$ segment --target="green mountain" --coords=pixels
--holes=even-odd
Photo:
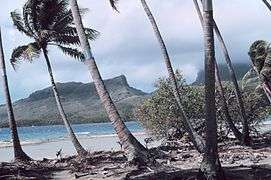
[[[107,122],[108,119],[96,91],[93,83],[89,83],[85,84],[80,82],[70,82],[66,83],[58,83],[57,86],[59,90],[64,107],[69,119],[73,123]],[[24,126],[58,124],[62,124],[62,121],[58,113],[56,105],[51,87],[49,87],[32,93],[29,97],[14,102],[14,109],[17,121],[19,126]],[[121,75],[112,79],[105,80],[105,84],[112,98],[123,117],[127,120],[133,118],[132,113],[134,107],[150,95],[132,87],[130,87],[125,76]],[[8,126],[7,113],[4,105],[0,105],[0,127],[4,127]]]

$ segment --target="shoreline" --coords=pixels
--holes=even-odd
[[[66,137],[62,137],[55,139],[48,139],[32,141],[24,140],[26,141],[21,141],[21,145],[24,147],[25,146],[29,146],[43,144],[56,142],[65,141],[69,141],[70,139],[67,135]],[[116,133],[112,134],[108,134],[94,135],[90,135],[89,131],[88,133],[81,132],[83,133],[75,133],[76,136],[80,139],[85,139],[100,138],[113,137],[117,137],[117,135]],[[6,148],[10,148],[13,146],[11,141],[0,141],[0,150]],[[147,133],[143,131],[138,131],[140,132],[133,132],[132,134],[136,136],[143,135],[147,135]]]
[[[41,160],[44,158],[52,159],[56,158],[56,152],[62,149],[63,151],[63,157],[71,156],[76,154],[76,152],[68,136],[54,139],[48,139],[37,141],[39,140],[29,141],[22,141],[22,146],[25,152],[31,157],[36,160]],[[76,134],[80,142],[85,149],[90,152],[101,151],[117,151],[121,150],[118,142],[119,140],[116,133],[108,134],[91,134],[87,131],[83,131]],[[9,162],[13,160],[13,150],[11,142],[3,142],[1,146],[1,140],[0,143],[0,162]],[[145,145],[144,139],[148,137],[147,132],[143,131],[131,132],[139,141],[141,144]],[[263,133],[270,132],[271,127],[271,123],[263,123],[256,128]],[[155,147],[161,144],[161,140],[159,141],[155,141],[149,145],[151,147]]]
[[[51,124],[39,124],[35,125],[31,124],[23,124],[17,125],[18,128],[31,127],[39,127],[54,126],[63,126],[63,123],[61,122],[57,123]],[[111,123],[111,122],[108,118],[108,120],[97,122],[85,122],[79,123],[81,122],[73,122],[72,125],[80,125],[95,124],[104,124]],[[127,119],[129,120],[124,120],[125,123],[133,122],[136,120],[132,119]],[[8,128],[9,128],[9,125],[5,126],[1,126],[0,124],[0,132],[1,130],[1,129]]]
[[[22,145],[25,152],[32,158],[36,160],[42,160],[43,158],[52,159],[56,159],[56,152],[62,149],[63,157],[71,156],[77,154],[69,138],[60,139],[47,142],[31,144],[26,144]],[[120,145],[116,142],[118,142],[118,138],[116,134],[112,134],[108,135],[104,135],[84,136],[79,136],[78,138],[80,142],[85,149],[90,152],[103,151],[117,151],[121,150]],[[11,162],[13,159],[13,152],[12,145],[8,147],[4,147],[0,148],[0,162]],[[145,144],[144,139],[148,136],[146,132],[137,132],[132,134],[143,144]],[[151,142],[150,147],[155,147],[159,145],[159,141],[156,141],[152,143]]]

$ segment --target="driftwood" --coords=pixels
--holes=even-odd
[[[59,159],[45,159],[41,161],[33,161],[27,164],[13,163],[0,163],[0,179],[47,179],[57,177],[57,174],[66,179],[73,177],[86,179],[103,179],[107,180],[112,179],[131,179],[135,180],[148,179],[161,179],[200,180],[198,173],[198,168],[201,161],[201,155],[195,150],[190,148],[191,145],[179,142],[180,148],[173,148],[165,146],[157,148],[153,148],[149,150],[151,154],[155,155],[155,159],[159,162],[159,166],[150,167],[146,166],[142,167],[135,166],[128,163],[123,151],[104,151],[94,152],[83,158],[75,156]],[[267,164],[259,164],[265,160],[271,160],[271,147],[257,148],[245,147],[232,143],[228,143],[228,147],[220,143],[219,149],[221,161],[228,179],[233,180],[250,180],[254,179],[269,180],[271,176],[271,165]]]

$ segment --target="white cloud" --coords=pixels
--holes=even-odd
[[[139,1],[119,1],[120,14],[113,12],[107,0],[78,0],[82,7],[87,7],[90,11],[85,16],[84,20],[85,24],[101,32],[100,38],[96,41],[91,43],[99,67],[104,78],[110,78],[121,74],[125,74],[132,85],[147,91],[153,90],[153,84],[156,79],[161,76],[166,76],[166,71],[159,47],[156,40],[149,22],[144,13]],[[162,34],[165,40],[173,62],[174,67],[182,70],[190,82],[195,78],[197,70],[203,67],[202,34],[201,28],[192,0],[175,0],[169,1],[149,0],[148,2],[159,25]],[[248,48],[253,41],[257,39],[265,39],[271,41],[270,34],[270,24],[271,14],[261,1],[250,0],[244,1],[228,0],[226,1],[214,1],[215,13],[215,18],[221,30],[234,62],[249,62],[247,55]],[[45,64],[42,57],[33,64],[22,64],[18,72],[15,73],[9,65],[8,68],[9,78],[14,99],[16,99],[27,96],[30,92],[50,85]],[[49,55],[52,61],[56,81],[78,81],[89,82],[90,78],[86,68],[82,64],[62,55],[59,50],[52,48]],[[10,11],[21,8],[26,1],[22,0],[5,1],[5,6],[0,6],[0,23],[3,28],[2,31],[6,56],[6,60],[8,61],[12,49],[16,46],[29,42],[28,38],[13,29],[9,16]],[[218,60],[221,61],[221,52],[218,50]]]

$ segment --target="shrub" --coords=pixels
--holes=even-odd
[[[171,88],[169,79],[161,78],[155,83],[156,90],[150,98],[144,101],[144,103],[137,107],[134,112],[135,116],[147,131],[156,138],[160,138],[167,137],[169,130],[173,128],[178,129],[181,135],[184,135],[185,133],[182,123],[183,120],[180,118],[176,102]],[[182,102],[184,110],[195,129],[201,134],[204,132],[204,86],[191,86],[186,83],[181,73],[177,71],[176,74],[177,79]],[[270,105],[266,102],[264,94],[260,94],[253,91],[247,91],[243,93],[246,112],[249,120],[250,125],[254,125],[267,117],[270,112]],[[231,117],[239,128],[241,129],[241,117],[239,111],[239,107],[233,90],[233,86],[229,83],[223,83],[226,99],[229,105],[229,110]],[[229,130],[227,126],[224,114],[222,110],[222,103],[219,91],[217,91],[216,95],[217,111],[218,133],[220,137],[228,134]]]

